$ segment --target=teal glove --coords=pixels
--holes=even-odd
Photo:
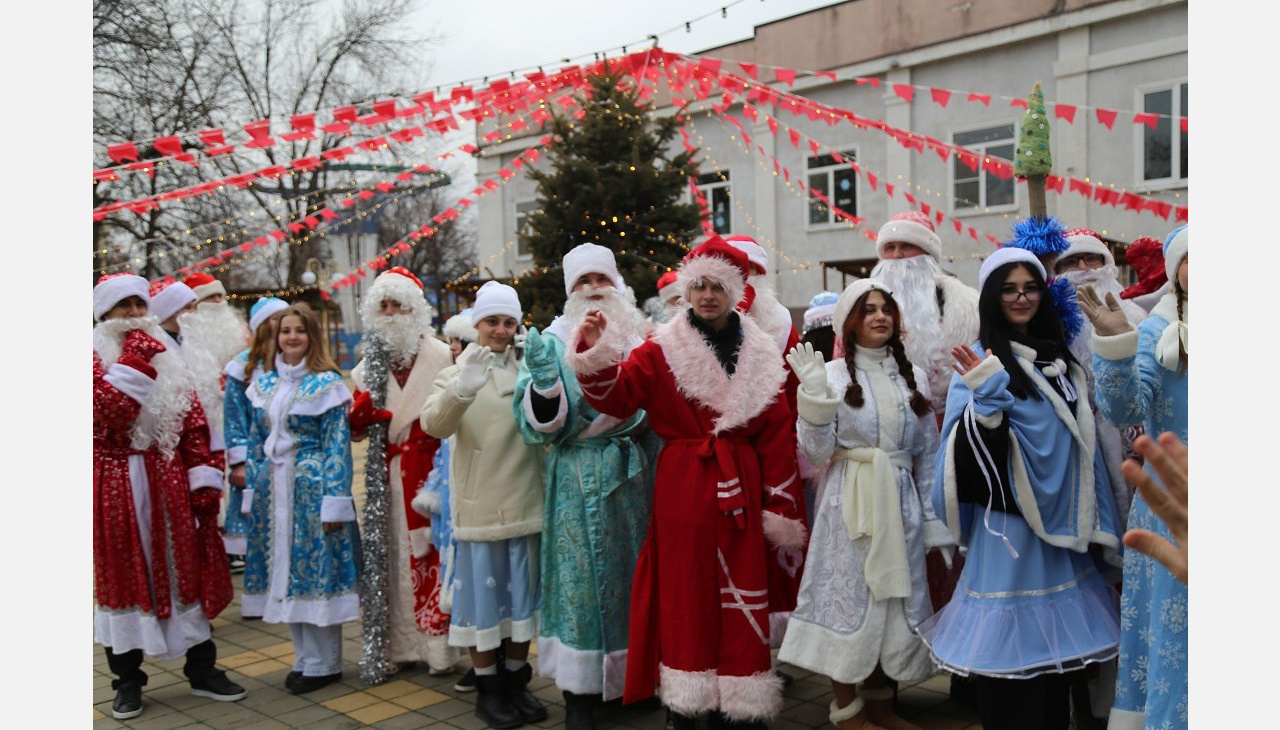
[[[537,389],[545,391],[554,386],[559,379],[559,363],[553,344],[546,339],[535,327],[529,329],[524,345],[524,362],[530,373],[534,385]]]

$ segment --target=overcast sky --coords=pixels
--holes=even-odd
[[[751,37],[754,26],[835,3],[839,0],[653,0],[637,3],[608,0],[424,0],[417,17],[421,33],[440,37],[433,47],[428,86],[445,86],[539,65],[557,66],[565,58],[573,58],[575,63],[590,61],[592,52],[617,49],[624,44],[638,50],[649,34],[659,34],[661,47],[674,52],[692,52]],[[684,31],[684,22],[691,21],[691,32]],[[721,18],[720,8],[727,7],[727,18]]]

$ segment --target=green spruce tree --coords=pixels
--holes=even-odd
[[[1052,170],[1052,159],[1050,149],[1050,127],[1041,86],[1037,81],[1027,101],[1027,110],[1022,119],[1020,134],[1015,156],[1015,176],[1028,180],[1029,210],[1031,216],[1047,217],[1047,205],[1045,195],[1045,178]]]
[[[580,243],[593,242],[614,250],[620,272],[636,295],[638,304],[654,294],[656,279],[669,268],[674,268],[700,230],[700,213],[696,204],[682,199],[690,176],[697,174],[690,151],[668,156],[668,147],[678,132],[680,118],[652,116],[652,105],[643,101],[635,89],[619,87],[623,77],[606,67],[603,73],[588,78],[589,87],[577,98],[585,114],[581,119],[556,113],[550,126],[556,140],[549,153],[550,169],[528,172],[537,183],[539,210],[529,216],[527,237],[537,272],[520,280],[517,287],[528,321],[543,328],[562,310],[565,299],[561,262],[565,253]]]

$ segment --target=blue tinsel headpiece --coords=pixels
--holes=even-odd
[[[1051,254],[1058,254],[1068,249],[1069,245],[1063,225],[1054,217],[1043,217],[1034,216],[1017,221],[1013,227],[1013,239],[1003,246],[1024,249],[1030,251],[1039,257]]]

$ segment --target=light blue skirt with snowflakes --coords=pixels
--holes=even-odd
[[[454,559],[453,600],[449,638],[450,646],[474,648],[479,651],[495,650],[505,638],[520,644],[534,639],[538,632],[540,601],[540,533],[506,540],[475,542],[457,540]]]

